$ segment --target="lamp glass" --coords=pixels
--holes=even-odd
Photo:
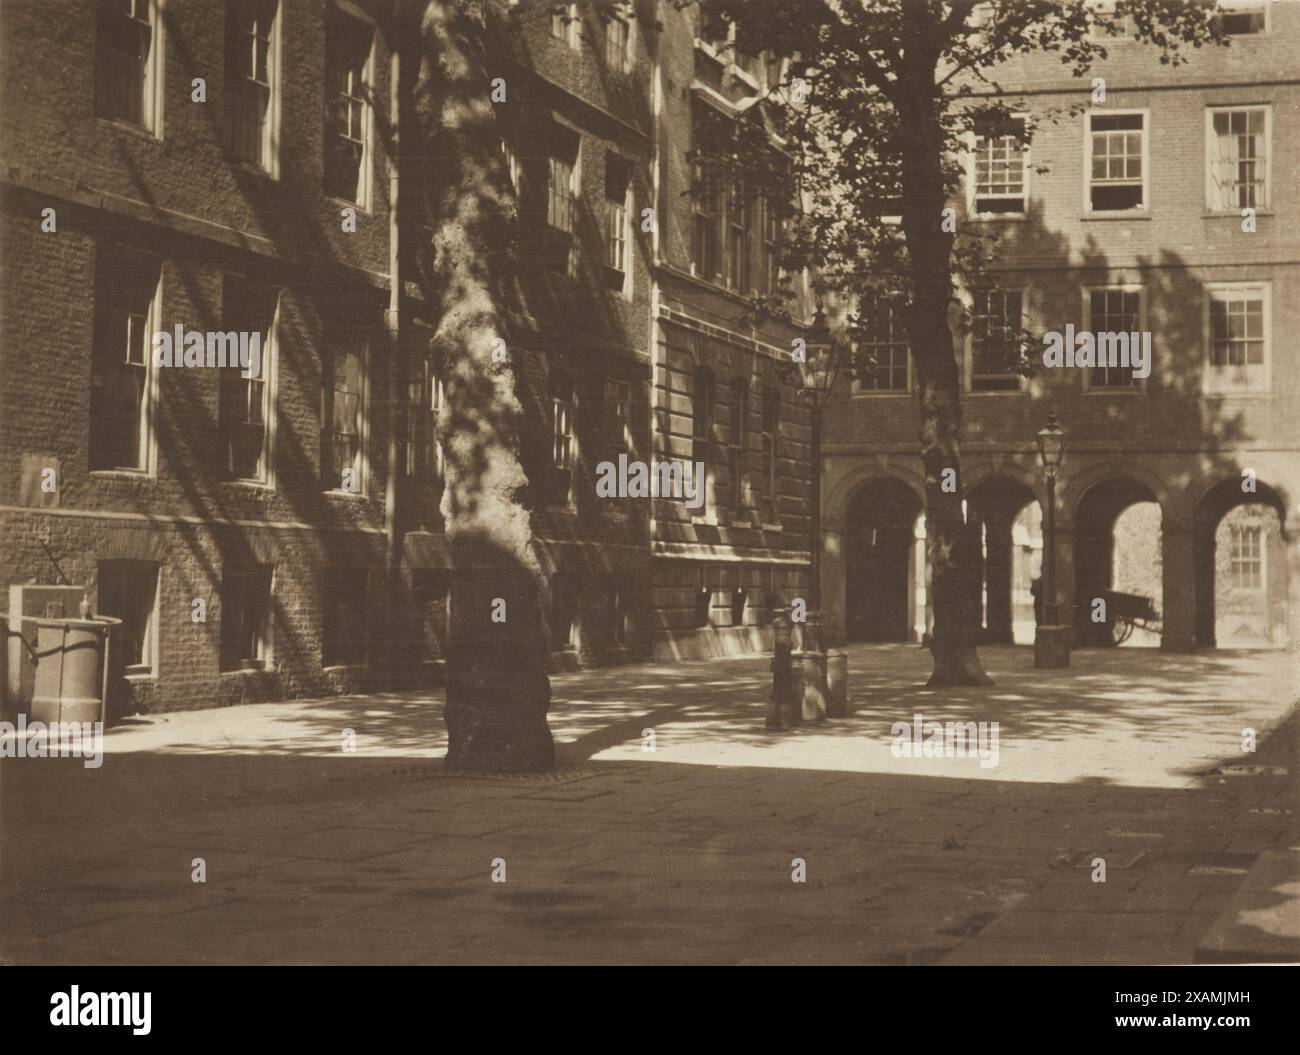
[[[1065,433],[1054,422],[1037,434],[1037,441],[1042,462],[1044,468],[1050,470],[1060,466],[1064,447]]]

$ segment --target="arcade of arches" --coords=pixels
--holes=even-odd
[[[1286,527],[1284,497],[1261,481],[1249,492],[1230,476],[1209,487],[1171,530],[1164,523],[1172,500],[1132,476],[1115,474],[1084,484],[1065,477],[1058,492],[1058,586],[1063,616],[1072,611],[1076,647],[1164,647],[1179,650],[1212,647],[1281,647],[1296,639],[1292,613],[1300,609],[1300,564],[1295,524]],[[929,603],[922,490],[915,479],[883,474],[862,479],[841,502],[828,502],[823,552],[822,591],[825,623],[833,641],[924,641],[932,619]],[[1041,492],[1021,478],[994,474],[967,488],[965,507],[972,552],[979,555],[978,575],[971,578],[981,616],[981,640],[988,643],[1032,644],[1042,556]]]

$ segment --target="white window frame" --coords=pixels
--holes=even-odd
[[[1234,113],[1254,111],[1262,111],[1264,116],[1263,147],[1264,152],[1263,167],[1264,183],[1262,196],[1264,200],[1253,206],[1257,214],[1270,212],[1273,191],[1272,170],[1273,127],[1272,106],[1267,103],[1245,103],[1207,106],[1205,117],[1205,207],[1207,212],[1217,215],[1240,216],[1245,206],[1232,206],[1225,208],[1216,204],[1216,191],[1212,168],[1212,149],[1217,139],[1214,127],[1214,116],[1219,113]]]
[[[620,379],[606,377],[602,385],[600,412],[600,458],[608,458],[611,464],[616,464],[620,451],[630,459],[633,454],[631,430],[631,383]],[[601,503],[613,512],[626,512],[629,503],[624,499],[606,497]]]
[[[602,414],[602,435],[606,444],[621,448],[630,454],[632,449],[630,416],[631,412],[631,386],[629,382],[614,378],[605,378],[603,385]],[[620,420],[622,435],[617,437],[612,434],[611,425]],[[611,408],[621,408],[621,414],[611,415]]]
[[[1088,39],[1093,42],[1111,44],[1134,41],[1134,25],[1131,16],[1126,16],[1122,26],[1122,32],[1114,34],[1099,32],[1095,23],[1090,23],[1088,31]],[[1113,20],[1116,7],[1116,0],[1089,0],[1088,7],[1094,15]]]
[[[742,177],[736,177],[723,191],[723,223],[724,235],[722,248],[724,260],[722,283],[726,289],[744,296],[753,292],[754,276],[752,247],[754,216],[754,195]]]
[[[553,9],[551,13],[550,36],[554,39],[559,40],[574,50],[580,50],[580,32],[581,28],[580,17],[577,3],[567,3],[563,14]],[[557,23],[563,29],[562,33],[556,33]],[[560,18],[566,21],[560,23]]]
[[[563,509],[572,507],[576,488],[575,482],[578,457],[576,428],[578,403],[577,380],[573,372],[560,366],[548,381],[550,410],[549,425],[550,439],[548,457],[549,477],[544,500],[547,505]],[[566,486],[562,498],[554,481],[561,472],[567,475]],[[556,381],[562,381],[569,398],[563,400],[557,392]],[[562,449],[557,441],[563,441]]]
[[[705,500],[702,507],[692,511],[691,518],[693,522],[715,525],[718,521],[718,507],[716,488],[715,427],[717,400],[717,375],[712,367],[699,365],[699,359],[691,375],[691,466],[690,471],[694,472],[694,462],[704,466],[704,479],[695,482],[697,487],[704,486]]]
[[[605,63],[618,74],[629,74],[633,68],[635,19],[631,4],[617,6],[604,14],[605,43]],[[619,22],[625,29],[625,37],[620,52],[619,62],[615,66],[610,61],[616,50],[613,46],[613,39],[608,32],[613,22]]]
[[[518,196],[522,193],[522,166],[518,155],[513,145],[508,140],[502,139],[502,145],[507,175],[514,193]]]
[[[1272,31],[1271,16],[1271,3],[1267,0],[1261,0],[1257,3],[1252,0],[1219,0],[1215,5],[1216,14],[1225,14],[1244,13],[1247,8],[1258,6],[1261,10],[1264,21],[1263,28],[1257,33],[1231,33],[1226,35],[1233,38],[1254,37],[1267,35]]]
[[[369,452],[370,439],[371,379],[370,375],[372,346],[371,338],[365,334],[348,337],[346,344],[355,340],[360,346],[360,386],[357,431],[358,455],[356,460],[357,474],[357,490],[351,491],[342,486],[341,469],[339,482],[327,490],[327,493],[353,498],[367,497],[371,471]],[[334,345],[332,369],[336,371],[339,362],[348,349],[342,341]],[[331,414],[333,414],[333,401],[337,396],[337,386],[331,392]],[[335,373],[331,378],[331,385],[336,386],[338,377]],[[333,434],[332,419],[329,432]]]
[[[605,268],[622,274],[622,283],[617,292],[624,297],[628,296],[631,267],[631,256],[632,234],[631,228],[633,171],[629,160],[618,156],[617,161],[626,168],[628,176],[622,203],[614,202],[608,195],[608,175],[603,199],[605,204],[606,239]],[[619,251],[619,261],[617,265],[612,261],[616,244]],[[621,221],[618,215],[621,210]]]
[[[228,483],[245,486],[275,489],[277,481],[275,459],[277,422],[276,417],[278,373],[278,335],[284,290],[276,289],[274,304],[262,347],[263,393],[263,448],[260,460],[262,471],[255,477],[236,476],[228,438],[223,429],[222,442],[226,445],[225,462]],[[253,281],[240,275],[226,276],[251,285]],[[226,367],[230,370],[239,369],[235,367]]]
[[[1083,113],[1083,207],[1085,217],[1126,217],[1151,215],[1150,184],[1150,145],[1151,123],[1149,107],[1128,109],[1090,109]],[[1094,116],[1108,117],[1129,116],[1140,115],[1142,119],[1141,140],[1141,167],[1142,205],[1130,209],[1108,210],[1092,208],[1092,149],[1092,120]]]
[[[1258,396],[1271,394],[1272,385],[1271,280],[1206,283],[1204,288],[1202,362],[1202,391],[1204,395],[1243,396]],[[1263,362],[1253,377],[1248,366],[1213,366],[1211,362],[1213,342],[1211,315],[1211,302],[1216,299],[1216,294],[1226,294],[1257,291],[1262,302]],[[1239,377],[1246,383],[1236,383]]]
[[[724,189],[712,182],[702,174],[703,164],[697,161],[692,167],[690,272],[693,276],[716,285],[724,285],[725,248],[721,228]],[[712,274],[708,273],[708,263],[707,252],[711,247],[714,254]],[[703,245],[697,245],[699,230],[704,230]]]
[[[165,90],[165,49],[164,14],[165,0],[141,0],[149,9],[151,36],[150,54],[144,66],[144,82],[142,89],[143,121],[138,124],[122,118],[99,114],[96,106],[96,116],[105,121],[142,131],[159,140],[163,139],[163,121]],[[97,65],[99,61],[99,44],[97,39],[93,60]]]
[[[779,467],[779,443],[782,419],[782,403],[780,385],[773,383],[764,385],[762,389],[762,419],[760,423],[760,447],[764,493],[758,504],[760,523],[770,522],[769,526],[780,526],[781,514],[779,507],[780,472]],[[769,407],[772,411],[771,420],[768,414]],[[763,513],[771,514],[764,518]]]
[[[1111,292],[1134,293],[1138,294],[1138,331],[1145,332],[1148,328],[1148,299],[1145,286],[1137,283],[1103,283],[1081,286],[1081,310],[1080,317],[1083,321],[1083,329],[1095,333],[1091,309],[1091,295],[1095,292]],[[1143,394],[1146,390],[1147,378],[1134,378],[1134,384],[1127,386],[1111,386],[1093,385],[1091,379],[1091,368],[1081,368],[1083,391],[1087,394],[1107,396],[1127,396]],[[1152,351],[1153,358],[1156,353],[1153,334]]]
[[[986,377],[1015,377],[1018,383],[1015,388],[979,390],[974,387],[975,372],[973,364],[974,350],[974,302],[975,294],[984,290],[962,290],[962,303],[973,321],[963,337],[964,359],[963,369],[966,394],[982,397],[1013,396],[1023,393],[1026,388],[1026,378],[1022,375],[1015,374],[993,375],[979,375]],[[986,291],[1004,294],[1018,294],[1020,298],[1020,330],[1029,329],[1029,291],[1027,286],[998,284]]]
[[[972,130],[968,137],[968,148],[966,160],[967,190],[967,211],[970,218],[983,221],[1022,219],[1027,216],[1031,192],[1031,145],[1027,143],[1021,146],[1023,168],[1022,175],[1021,208],[1013,212],[978,212],[975,205],[979,199],[977,173],[977,155],[980,136]],[[1018,112],[1011,114],[1013,118],[1027,123],[1029,114]]]
[[[369,97],[375,86],[375,69],[378,32],[374,20],[358,6],[345,0],[333,0],[339,16],[352,19],[368,27],[370,34],[370,42],[361,76],[364,94],[362,100],[362,151],[356,201],[331,195],[334,199],[368,213],[373,209],[374,129],[374,108]],[[326,121],[326,137],[336,136],[337,132]],[[327,82],[326,91],[332,91]]]
[[[157,478],[158,455],[156,417],[159,398],[159,373],[155,366],[152,336],[162,330],[163,271],[162,260],[154,261],[158,271],[158,277],[144,324],[144,367],[146,374],[141,402],[140,439],[138,449],[139,466],[115,466],[89,470],[93,475],[122,474],[153,479]],[[99,293],[97,289],[91,292],[97,311]],[[178,355],[181,349],[174,349],[174,355]]]
[[[906,377],[905,388],[901,389],[890,388],[886,389],[863,387],[860,380],[856,377],[851,379],[850,388],[851,396],[855,398],[874,399],[891,397],[908,396],[914,392],[914,369],[913,358],[910,352],[910,344],[904,342],[905,347],[906,371]]]
[[[268,101],[265,127],[263,131],[262,158],[257,163],[233,154],[233,147],[227,146],[236,163],[249,170],[258,172],[274,180],[280,180],[280,142],[282,90],[282,50],[284,11],[284,0],[275,0],[275,11],[268,42],[267,58],[268,68]],[[229,109],[224,116],[227,123],[227,135],[231,134]],[[228,61],[226,65],[227,81],[231,75]],[[231,86],[228,82],[224,87],[228,94],[231,90]]]
[[[1267,557],[1269,532],[1264,523],[1247,523],[1245,524],[1229,524],[1229,587],[1232,591],[1252,595],[1266,595],[1268,590],[1268,561]],[[1235,577],[1233,566],[1236,560],[1233,555],[1233,536],[1238,533],[1244,534],[1248,532],[1255,532],[1258,536],[1259,587],[1238,586],[1232,581]]]
[[[406,423],[403,431],[406,450],[402,474],[409,479],[431,478],[442,482],[445,472],[445,452],[438,438],[438,420],[445,402],[445,387],[435,359],[429,354],[413,361],[412,368],[418,363],[418,377],[408,375],[406,390]]]
[[[745,375],[732,378],[728,391],[727,454],[729,485],[728,505],[733,523],[749,527],[748,515],[755,504],[753,500],[752,485],[746,462],[749,448],[748,440],[750,431],[752,377]]]
[[[96,576],[97,607],[102,613],[103,581],[104,565],[132,565],[132,572],[150,568],[153,578],[153,593],[144,634],[142,638],[142,663],[126,665],[124,675],[131,681],[157,678],[159,658],[159,598],[161,590],[162,561],[112,558],[105,558],[97,561]]]
[[[275,667],[274,632],[274,599],[276,595],[277,573],[274,565],[257,561],[251,567],[255,569],[267,568],[269,572],[266,602],[265,622],[258,640],[259,656],[251,657],[252,662],[246,664],[242,662],[246,657],[239,657],[241,665],[220,669],[220,675],[240,675],[258,671],[273,671]],[[219,635],[219,665],[225,658],[225,620],[228,614],[223,602],[221,615],[222,623]],[[242,591],[243,582],[251,577],[248,567],[231,572],[231,578],[240,582]],[[219,594],[224,602],[226,596],[226,571],[223,566],[222,579]],[[241,591],[240,616],[240,635],[242,639],[245,608]]]
[[[758,284],[760,296],[775,296],[779,293],[782,274],[781,263],[781,249],[784,233],[782,210],[770,190],[757,195],[761,226],[760,235]]]
[[[572,398],[565,400],[552,393],[551,400],[552,408],[551,423],[552,439],[551,468],[558,472],[573,473],[573,428],[574,404]],[[560,446],[561,440],[563,444],[562,451]]]
[[[556,119],[555,124],[562,130],[573,137],[574,149],[571,163],[557,152],[557,143],[553,142],[547,147],[546,162],[547,225],[551,230],[565,233],[569,239],[569,250],[564,274],[571,278],[576,278],[578,274],[578,221],[582,180],[583,144],[581,132],[567,122]],[[553,204],[557,199],[555,173],[556,163],[569,165],[566,212],[569,225],[566,229],[553,223]]]

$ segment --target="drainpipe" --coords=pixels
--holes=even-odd
[[[389,416],[385,502],[385,523],[388,601],[386,622],[385,671],[388,688],[392,690],[397,682],[398,636],[399,623],[397,612],[401,573],[401,539],[398,516],[398,425],[401,298],[403,287],[400,260],[399,167],[400,74],[401,70],[398,16],[395,12],[389,44],[390,66],[389,70],[391,139],[386,155],[389,211],[389,303],[385,315],[388,354]]]
[[[650,416],[649,443],[649,458],[657,457],[655,442],[658,429],[657,422],[658,400],[656,389],[660,375],[659,335],[661,331],[659,309],[661,297],[660,272],[662,249],[662,226],[667,217],[661,198],[663,194],[661,165],[662,161],[661,138],[664,134],[663,117],[662,51],[665,38],[660,3],[652,10],[654,31],[651,82],[651,121],[650,202],[655,214],[651,237],[651,257],[649,271],[650,289],[647,333],[651,362],[648,407]],[[652,502],[648,528],[648,541],[652,555],[659,530]],[[650,577],[653,583],[653,571],[649,571]],[[666,447],[663,456],[669,457]],[[634,231],[637,225],[634,217]]]

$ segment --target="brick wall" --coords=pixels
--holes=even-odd
[[[655,647],[664,656],[721,654],[770,647],[758,629],[767,622],[769,594],[786,603],[807,593],[807,556],[811,486],[809,417],[790,380],[788,354],[810,310],[805,297],[797,296],[786,312],[760,322],[749,318],[749,298],[692,273],[692,151],[702,98],[740,103],[755,93],[753,83],[737,72],[734,52],[711,53],[697,45],[698,9],[662,3],[658,14],[664,26],[658,56],[663,118],[659,127],[660,285],[654,388],[655,440],[657,458],[707,461],[709,498],[706,507],[692,511],[683,501],[656,500],[654,592],[659,621]],[[780,426],[775,452],[776,493],[769,494],[761,435],[764,393],[770,389],[778,394]],[[714,396],[707,440],[697,448],[692,399],[699,369],[712,373]],[[746,407],[743,436],[732,428],[733,385],[739,380],[746,386]],[[754,276],[758,274],[759,230],[748,231]],[[732,451],[738,451],[743,479],[737,504]],[[708,594],[706,621],[699,608],[701,591]],[[745,593],[744,605],[733,605],[738,589]]]
[[[1071,599],[1079,554],[1070,552],[1071,521],[1086,515],[1091,488],[1109,478],[1136,481],[1164,506],[1162,581],[1168,647],[1193,647],[1193,609],[1206,603],[1205,586],[1192,587],[1194,554],[1186,532],[1215,482],[1240,480],[1243,467],[1259,472],[1261,500],[1292,506],[1300,478],[1295,422],[1300,418],[1300,378],[1295,351],[1300,315],[1300,246],[1295,218],[1300,212],[1300,91],[1294,83],[1294,52],[1300,40],[1300,5],[1269,3],[1270,32],[1233,39],[1231,46],[1190,49],[1184,66],[1161,66],[1155,50],[1131,41],[1109,43],[1110,57],[1081,78],[1073,78],[1057,56],[1022,55],[995,72],[1014,107],[1039,119],[1030,149],[1029,204],[1024,218],[985,221],[967,215],[965,200],[955,201],[960,223],[999,236],[991,264],[998,283],[1024,291],[1025,327],[1034,334],[1086,328],[1084,289],[1104,285],[1140,286],[1154,360],[1150,377],[1136,390],[1108,391],[1086,386],[1083,369],[1044,369],[1041,340],[1028,349],[1039,368],[1016,392],[971,392],[968,340],[955,307],[951,316],[963,378],[962,469],[968,481],[1001,476],[1032,483],[1043,500],[1034,436],[1054,411],[1069,439],[1058,493],[1065,536],[1060,556],[1066,601]],[[850,395],[846,386],[826,425],[828,520],[842,520],[854,491],[875,474],[921,483],[917,394],[913,392]],[[1243,232],[1241,215],[1210,215],[1206,205],[1207,107],[1268,104],[1271,112],[1269,207],[1258,211],[1254,233]],[[1204,383],[1208,318],[1205,286],[1219,282],[1264,282],[1269,288],[1269,372],[1260,392],[1209,394]],[[1147,208],[1139,214],[1094,216],[1086,209],[1085,112],[1069,113],[1071,106],[1095,113],[1138,109],[1147,113]],[[1277,560],[1270,605],[1282,612],[1296,601],[1297,583],[1285,583],[1285,568],[1295,551],[1292,543]],[[1092,102],[1093,77],[1105,79],[1105,101]],[[1126,567],[1142,565],[1140,546]]]

